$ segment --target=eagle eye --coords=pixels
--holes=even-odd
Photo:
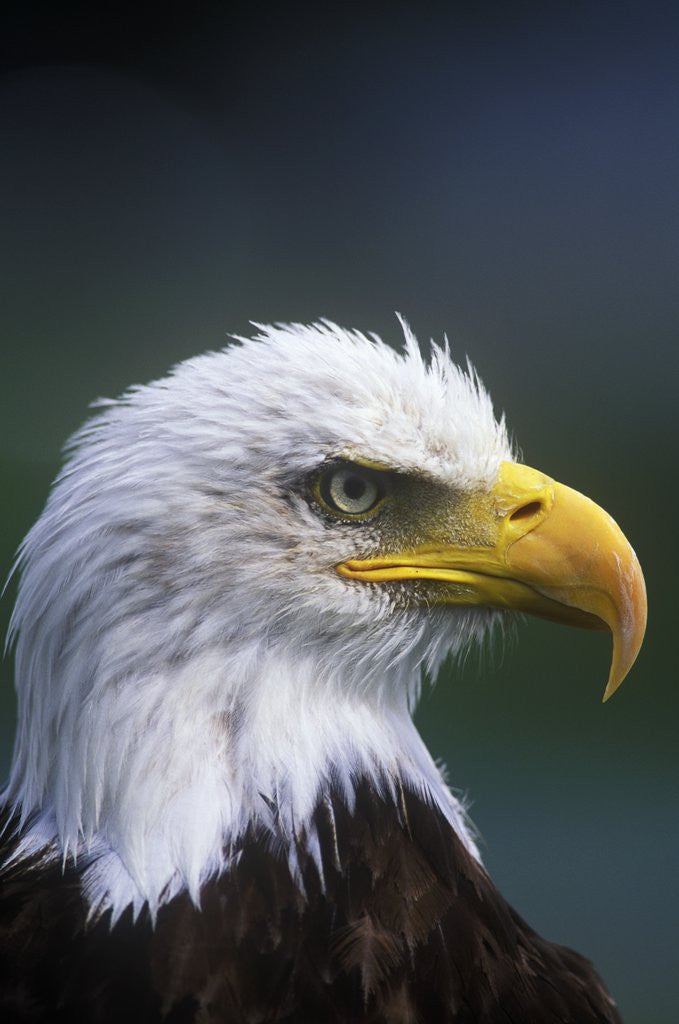
[[[314,489],[315,495],[324,509],[339,517],[358,519],[367,518],[381,504],[386,492],[385,473],[352,463],[334,463],[324,469],[316,479]]]

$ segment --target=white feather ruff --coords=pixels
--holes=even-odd
[[[15,755],[5,798],[17,807],[25,830],[19,857],[46,848],[55,856],[79,858],[92,912],[112,908],[114,920],[126,906],[156,908],[184,887],[197,902],[205,878],[228,867],[230,854],[248,824],[260,824],[289,850],[294,871],[295,836],[315,847],[310,815],[327,785],[338,785],[351,806],[356,778],[367,774],[378,788],[412,785],[441,808],[469,848],[476,852],[461,804],[448,789],[410,720],[424,666],[433,673],[446,653],[481,635],[493,616],[484,611],[398,609],[384,590],[343,580],[332,567],[357,553],[356,526],[324,521],[294,486],[328,457],[359,456],[470,489],[491,486],[501,461],[512,456],[506,433],[473,370],[462,371],[437,347],[428,366],[405,323],[406,351],[399,355],[376,338],[322,324],[262,327],[257,338],[181,363],[168,377],[99,404],[101,410],[71,439],[68,459],[40,518],[24,541],[17,562],[22,577],[9,635],[15,644],[19,718]]]

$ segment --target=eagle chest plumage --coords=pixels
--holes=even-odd
[[[180,364],[166,377],[107,402],[70,442],[67,462],[16,560],[20,578],[9,638],[15,647],[19,726],[9,781],[0,801],[0,1018],[4,1024],[39,1022],[206,1024],[541,1024],[615,1022],[614,1005],[586,960],[541,939],[508,907],[485,873],[466,812],[423,742],[411,718],[425,678],[434,678],[443,661],[501,627],[508,611],[528,612],[572,625],[611,630],[614,651],[605,698],[615,691],[635,660],[646,624],[645,588],[636,556],[614,520],[589,499],[514,459],[506,428],[472,368],[461,369],[436,345],[427,363],[405,323],[405,350],[400,355],[377,339],[326,323],[262,327],[260,336]]]
[[[303,1024],[307,1022],[386,1024],[460,1024],[617,1022],[621,1019],[591,965],[575,952],[542,940],[508,905],[444,819],[417,795],[403,790],[397,803],[378,797],[367,782],[358,787],[352,812],[335,793],[320,803],[314,816],[322,853],[322,875],[299,839],[300,878],[294,877],[285,858],[256,833],[246,836],[232,871],[205,884],[198,909],[184,893],[161,908],[154,928],[145,913],[135,924],[129,911],[111,929],[107,920],[89,922],[75,872],[40,868],[6,875],[3,885],[1,935],[12,955],[3,961],[0,981],[2,1021],[48,1022],[80,1020],[129,1024],[158,1022],[216,1024]]]

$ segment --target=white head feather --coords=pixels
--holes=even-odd
[[[304,834],[313,849],[312,812],[331,776],[351,805],[356,778],[367,775],[379,788],[414,785],[440,806],[470,849],[476,852],[460,804],[449,792],[410,720],[423,665],[433,672],[449,649],[459,649],[491,622],[491,613],[451,608],[436,611],[396,608],[384,590],[344,581],[333,567],[356,552],[356,527],[326,522],[309,504],[299,484],[325,460],[349,453],[470,489],[492,485],[501,461],[511,456],[507,435],[476,375],[453,366],[447,351],[435,348],[428,366],[405,323],[406,349],[400,356],[380,340],[326,323],[262,327],[257,338],[181,363],[169,376],[110,401],[70,440],[68,460],[20,553],[21,583],[10,630],[16,649],[19,726],[7,798],[16,805],[26,829],[21,855],[49,845],[54,855],[84,857],[86,889],[94,912],[112,906],[114,919],[128,905],[157,907],[185,886],[196,901],[204,878],[227,867],[231,850],[249,823],[271,830],[287,845],[294,870],[294,837]]]

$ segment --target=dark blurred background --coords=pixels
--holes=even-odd
[[[424,342],[446,331],[459,358],[469,354],[508,419],[527,461],[588,494],[613,513],[635,545],[648,579],[650,616],[646,645],[628,681],[609,704],[601,706],[609,654],[607,639],[535,621],[519,625],[517,643],[449,673],[423,704],[418,719],[432,750],[447,763],[452,784],[469,792],[489,868],[505,894],[539,931],[594,958],[630,1023],[672,1024],[679,1019],[677,740],[678,687],[672,640],[676,564],[679,215],[679,10],[675,4],[588,3],[392,4],[258,5],[228,15],[222,3],[135,10],[25,3],[11,12],[0,37],[0,229],[2,572],[9,571],[15,547],[42,507],[65,438],[84,418],[89,400],[157,376],[181,358],[226,344],[228,332],[248,332],[248,321],[333,319],[400,341],[393,310],[402,310]],[[8,766],[13,728],[12,665],[3,665],[1,763]],[[5,622],[12,604],[13,583],[1,603]]]

